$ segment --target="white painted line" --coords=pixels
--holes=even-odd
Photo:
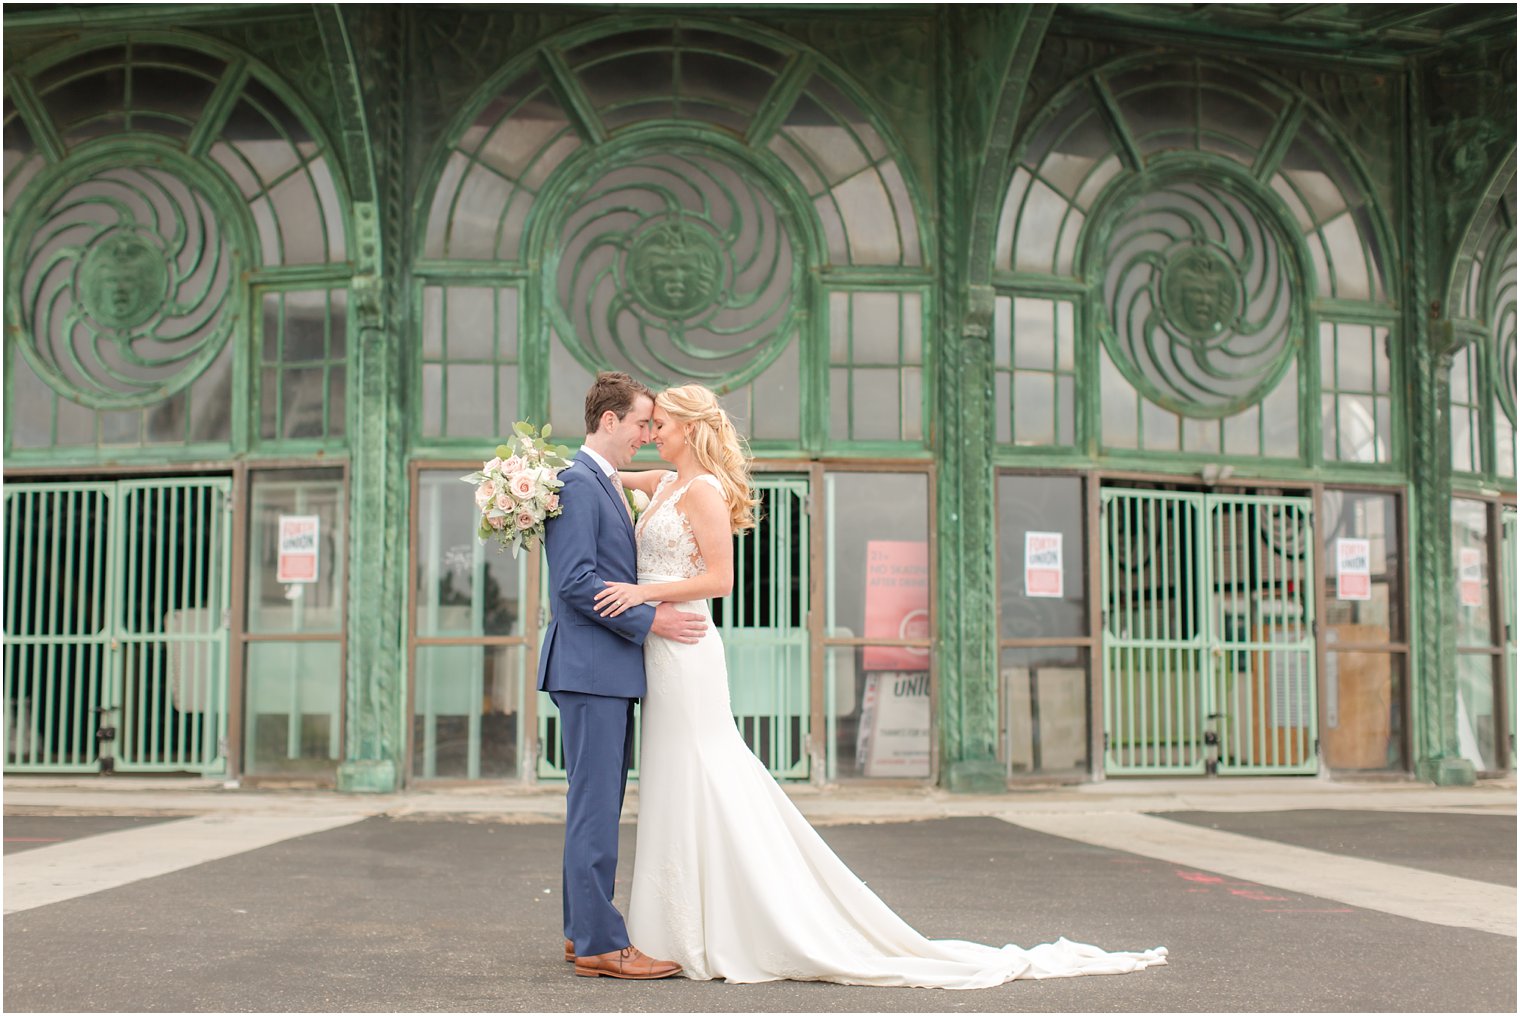
[[[1516,938],[1516,888],[1339,855],[1182,823],[1144,814],[1000,814],[1001,819],[1028,829],[1368,909],[1440,925],[1469,928]]]
[[[362,820],[363,815],[281,816],[208,815],[85,837],[8,855],[3,861],[4,913],[8,914],[64,901],[243,853],[286,840],[336,828]]]

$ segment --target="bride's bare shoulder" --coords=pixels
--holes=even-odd
[[[639,490],[647,494],[652,495],[665,478],[674,475],[670,470],[654,469],[636,471],[632,469],[620,471],[620,476],[625,488]]]

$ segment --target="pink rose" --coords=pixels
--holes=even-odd
[[[505,511],[511,507],[512,503],[510,497],[505,493],[499,493],[495,499],[495,504],[498,509]]]
[[[505,460],[498,460],[502,473],[509,475],[522,471],[526,464],[521,457],[516,454]]]
[[[532,511],[524,509],[519,511],[514,520],[518,529],[525,532],[533,528],[537,523],[538,519]]]
[[[559,496],[556,494],[550,494],[547,500],[547,511],[551,513],[557,510],[559,506]]]
[[[503,529],[506,523],[506,518],[502,516],[488,518],[488,524],[494,529],[498,530]]]
[[[525,500],[533,496],[537,488],[536,478],[530,472],[520,471],[511,476],[509,484],[510,491],[520,500]]]
[[[494,457],[483,464],[482,471],[488,474],[502,465],[502,460],[498,457]]]
[[[483,511],[490,505],[491,499],[481,488],[477,488],[475,492],[474,497],[477,508]]]
[[[484,498],[488,500],[494,497],[496,493],[495,485],[491,480],[487,480],[481,484],[480,490]]]

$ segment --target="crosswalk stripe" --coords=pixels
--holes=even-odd
[[[283,841],[337,828],[362,820],[362,814],[319,816],[207,815],[85,837],[7,855],[3,861],[4,913],[9,914],[72,899],[257,849]]]
[[[1180,823],[1146,814],[1019,814],[1001,814],[1000,819],[1027,829],[1359,907],[1431,923],[1516,937],[1516,889],[1510,887],[1331,853]]]

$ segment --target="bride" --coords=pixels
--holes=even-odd
[[[643,951],[681,963],[685,977],[744,983],[789,979],[863,985],[980,988],[1011,980],[1129,972],[1165,962],[1166,949],[1116,954],[1064,939],[1026,949],[925,938],[912,929],[854,875],[805,820],[741,737],[731,715],[724,647],[714,627],[692,646],[652,636],[645,643],[647,690],[643,703],[636,858],[627,926],[630,937]],[[708,614],[707,599],[729,594],[733,581],[732,534],[755,525],[747,462],[737,433],[712,392],[697,384],[666,390],[655,399],[652,441],[672,470],[622,474],[625,485],[652,495],[650,504],[637,521],[639,584],[610,583],[598,597],[600,613],[610,617],[642,602],[674,602],[683,610]]]

